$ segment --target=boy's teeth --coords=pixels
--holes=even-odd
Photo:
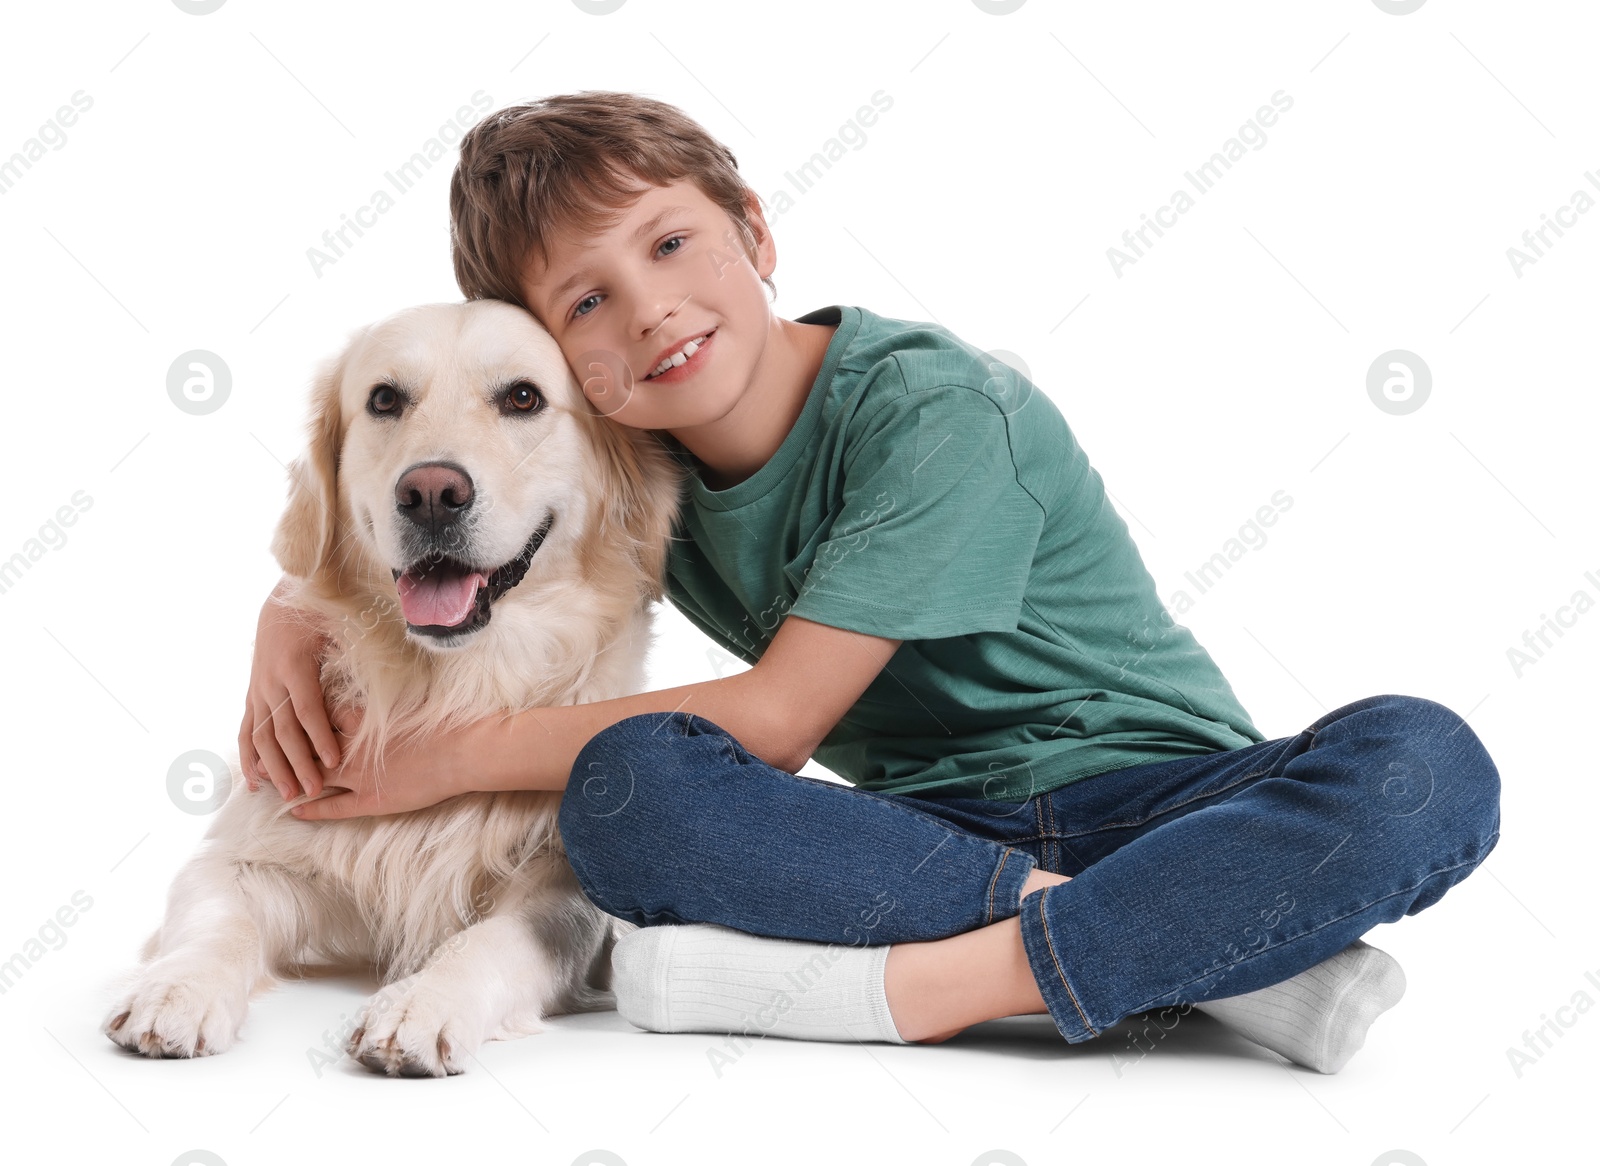
[[[681,351],[664,360],[648,375],[652,377],[659,375],[670,368],[680,366],[685,363],[698,349],[705,336],[701,337],[686,343]]]

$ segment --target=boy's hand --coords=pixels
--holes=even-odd
[[[255,791],[262,776],[268,778],[287,802],[305,793],[314,797],[323,787],[315,753],[330,768],[339,764],[341,750],[325,706],[320,683],[320,656],[330,641],[327,634],[308,622],[307,617],[278,602],[276,591],[263,606],[259,620],[245,711],[238,737],[240,765],[250,790]]]
[[[469,790],[459,776],[472,772],[471,734],[476,722],[457,729],[437,730],[421,738],[408,738],[403,745],[391,745],[384,753],[381,777],[370,764],[358,765],[354,757],[325,772],[325,796],[296,806],[289,812],[301,820],[320,820],[400,813],[427,807]],[[335,712],[338,723],[353,733],[361,718],[360,711],[342,707]]]

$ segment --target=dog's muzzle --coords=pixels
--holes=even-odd
[[[397,584],[402,612],[410,630],[419,634],[446,638],[474,631],[489,622],[492,603],[522,581],[533,558],[553,525],[554,514],[550,511],[514,559],[490,571],[449,556],[427,557],[403,571],[391,570]]]

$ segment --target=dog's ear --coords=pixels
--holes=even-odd
[[[347,345],[339,354],[326,360],[318,370],[312,387],[307,451],[289,464],[288,502],[272,538],[271,551],[284,571],[290,575],[309,579],[327,565],[342,534],[337,512],[337,488],[339,455],[343,437],[340,404],[340,391],[348,357],[354,345]]]
[[[621,546],[628,547],[645,582],[644,594],[651,602],[663,598],[669,543],[682,500],[686,472],[659,438],[649,432],[628,427],[601,416],[590,408],[581,412],[597,453],[600,473],[599,517],[593,545],[598,548]]]

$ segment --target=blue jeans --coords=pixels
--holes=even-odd
[[[704,921],[759,935],[862,946],[940,939],[1018,915],[1026,955],[1051,1017],[1067,1042],[1089,1040],[1133,1013],[1242,994],[1285,980],[1342,950],[1375,925],[1426,909],[1479,864],[1499,839],[1499,775],[1481,741],[1457,714],[1427,699],[1383,694],[1340,706],[1298,734],[1233,750],[1115,769],[1020,802],[878,793],[786,773],[750,755],[733,736],[704,718],[681,712],[633,715],[596,734],[578,755],[560,807],[559,832],[583,890],[601,910],[641,926]],[[1035,866],[1072,878],[1020,899],[1021,886]]]

